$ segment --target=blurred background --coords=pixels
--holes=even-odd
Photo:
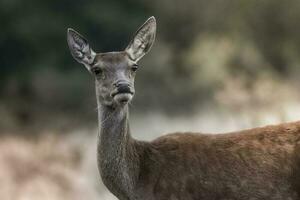
[[[150,53],[141,60],[136,79],[136,94],[131,107],[131,125],[134,138],[149,140],[166,133],[174,131],[199,131],[207,133],[216,133],[300,119],[300,25],[300,1],[266,0],[214,0],[210,1],[200,0],[76,0],[0,0],[0,186],[0,199],[9,200],[27,200],[94,199],[111,200],[116,198],[109,194],[101,182],[96,166],[96,155],[97,113],[93,79],[83,66],[77,63],[70,55],[66,41],[66,28],[72,27],[86,37],[95,51],[100,52],[124,50],[137,28],[150,16],[155,16],[158,24],[156,41]]]

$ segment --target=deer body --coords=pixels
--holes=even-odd
[[[98,149],[99,168],[104,182],[109,189],[121,200],[162,200],[166,199],[201,200],[221,199],[244,200],[261,200],[265,199],[274,200],[298,200],[300,188],[300,152],[297,146],[300,139],[300,122],[279,125],[253,129],[240,132],[214,135],[195,133],[179,133],[163,136],[151,142],[143,142],[132,139],[130,135],[127,118],[125,122],[121,120],[120,126],[115,122],[115,126],[121,129],[109,131],[109,136],[104,138],[102,134],[108,134],[101,131]],[[104,127],[112,122],[108,120],[103,123]],[[121,134],[125,125],[127,134]],[[122,140],[118,143],[114,133]],[[115,154],[116,152],[125,154]]]
[[[134,78],[137,68],[137,61],[149,51],[154,41],[156,26],[155,18],[151,17],[146,22],[137,32],[125,51],[95,54],[90,47],[86,39],[72,29],[68,29],[68,43],[73,57],[87,68],[95,76],[99,119],[99,133],[97,154],[99,171],[104,183],[111,192],[121,200],[255,200],[300,200],[300,122],[289,123],[276,126],[270,126],[226,134],[175,133],[161,137],[151,142],[137,141],[131,137],[128,119],[128,105],[134,94]]]

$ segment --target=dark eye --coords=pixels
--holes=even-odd
[[[132,71],[135,72],[137,71],[138,67],[137,63],[136,65],[135,63],[131,68]]]
[[[95,75],[99,75],[102,74],[103,70],[101,68],[97,67],[93,68],[92,67],[92,71]]]

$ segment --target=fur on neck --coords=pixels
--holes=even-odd
[[[128,105],[113,108],[108,106],[101,105],[98,110],[99,116],[99,132],[97,152],[98,166],[102,179],[104,183],[112,193],[119,197],[123,197],[130,198],[125,195],[132,194],[139,173],[139,157],[136,148],[136,141],[131,137],[128,119]]]

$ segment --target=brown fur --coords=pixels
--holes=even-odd
[[[186,133],[181,134],[177,133],[161,137],[150,143],[141,143],[142,151],[141,155],[142,163],[139,180],[138,189],[140,185],[149,189],[143,192],[150,192],[142,199],[202,199],[206,200],[217,199],[274,199],[278,200],[291,199],[295,200],[299,198],[299,193],[300,189],[299,184],[299,158],[300,122],[295,122],[274,126],[270,126],[225,134],[220,134],[214,135]]]

